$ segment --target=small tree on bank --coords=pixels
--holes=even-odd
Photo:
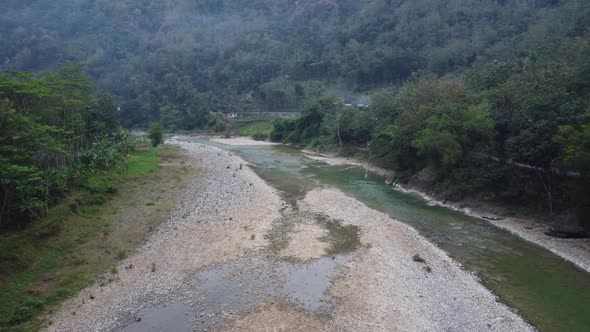
[[[152,123],[149,125],[148,134],[150,139],[153,147],[157,147],[158,145],[163,143],[163,132],[162,127],[160,123]]]

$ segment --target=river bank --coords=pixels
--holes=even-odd
[[[60,306],[63,301],[78,293],[83,288],[94,283],[97,277],[102,275],[143,244],[146,233],[163,219],[176,204],[176,193],[183,191],[184,183],[179,179],[199,175],[194,170],[183,166],[183,154],[175,146],[160,146],[157,150],[138,143],[135,150],[129,154],[125,170],[115,169],[93,175],[93,188],[104,188],[107,184],[117,191],[94,191],[86,187],[77,188],[60,202],[51,208],[46,216],[22,230],[3,233],[0,239],[2,250],[2,274],[0,278],[0,331],[38,331],[44,322],[42,318]],[[103,279],[108,280],[114,275],[105,275]]]
[[[419,196],[430,204],[444,207],[458,211],[475,218],[483,219],[496,226],[506,230],[519,237],[525,240],[540,246],[548,250],[588,272],[590,272],[590,238],[570,239],[552,237],[545,234],[549,229],[550,225],[546,223],[540,222],[529,218],[509,216],[493,213],[494,207],[485,208],[469,206],[469,203],[461,202],[451,203],[437,199],[433,194],[422,191],[417,188],[396,183],[391,185],[395,190]],[[308,158],[327,163],[331,165],[349,165],[359,167],[368,171],[379,175],[387,179],[393,177],[393,172],[370,164],[371,163],[361,162],[348,158],[319,154],[312,151],[304,150],[303,152]]]
[[[71,331],[230,330],[310,330],[407,331],[411,330],[436,331],[443,330],[466,331],[533,331],[532,327],[510,309],[497,301],[495,296],[478,282],[476,278],[410,227],[366,206],[336,189],[321,187],[312,190],[295,203],[287,203],[279,192],[260,179],[241,158],[229,151],[179,138],[167,141],[185,150],[185,165],[196,168],[201,176],[185,179],[187,189],[177,195],[181,202],[165,221],[151,232],[144,246],[117,266],[118,274],[110,283],[98,282],[64,304],[58,313],[52,317],[48,331]]]
[[[140,312],[145,309],[180,295],[174,292],[182,287],[183,281],[197,269],[233,259],[259,247],[266,242],[261,238],[251,240],[251,234],[265,233],[272,220],[277,218],[281,203],[275,192],[246,167],[240,166],[243,161],[238,157],[216,148],[170,140],[169,144],[180,146],[186,153],[185,165],[198,169],[200,176],[184,179],[188,187],[179,194],[180,202],[169,216],[148,238],[145,244],[133,255],[122,261],[117,267],[118,273],[111,283],[98,282],[64,304],[59,312],[50,319],[49,331],[113,331],[141,319]]]

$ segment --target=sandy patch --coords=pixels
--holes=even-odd
[[[335,281],[330,293],[341,300],[332,313],[333,319],[329,321],[329,330],[364,331],[528,331],[535,330],[507,307],[496,301],[496,297],[478,282],[475,277],[465,271],[445,253],[420,235],[412,228],[366,206],[335,189],[321,189],[310,192],[300,204],[300,208],[310,212],[323,213],[346,224],[359,225],[361,232],[361,241],[367,248],[361,250],[349,265],[349,272],[342,278]],[[419,254],[427,263],[417,263],[412,260],[413,254]],[[426,265],[431,268],[433,272],[426,272]]]
[[[290,237],[287,247],[280,252],[280,256],[286,258],[293,258],[302,261],[306,261],[314,258],[318,258],[325,254],[328,244],[320,238],[327,236],[328,231],[316,223],[302,223],[296,225]]]
[[[248,137],[234,137],[232,138],[212,138],[209,140],[219,143],[227,145],[244,146],[250,146],[271,145],[277,145],[281,143],[277,143],[265,141],[258,141]]]
[[[245,316],[227,327],[220,329],[220,331],[245,331],[259,332],[298,331],[304,332],[315,331],[319,331],[324,330],[324,325],[321,319],[309,315],[304,312],[295,309],[289,305],[273,305],[261,309]]]

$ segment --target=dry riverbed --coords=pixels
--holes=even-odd
[[[226,145],[249,146],[273,145],[277,145],[280,143],[276,143],[265,141],[260,141],[254,140],[250,138],[244,137],[233,137],[231,138],[212,138],[211,141],[221,143]]]
[[[119,264],[117,276],[110,283],[98,282],[64,304],[57,314],[52,317],[48,331],[201,331],[208,330],[231,331],[312,331],[316,330],[365,331],[527,331],[534,330],[514,312],[502,304],[469,273],[410,227],[366,206],[335,189],[320,187],[309,192],[299,202],[288,204],[279,193],[258,177],[243,160],[229,152],[217,148],[179,139],[168,141],[186,150],[186,165],[197,168],[201,176],[186,179],[187,189],[179,194],[181,203],[151,234],[143,247]]]

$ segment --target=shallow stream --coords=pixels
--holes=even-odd
[[[431,206],[425,201],[412,195],[401,193],[384,184],[383,178],[360,169],[347,166],[331,166],[307,158],[296,149],[286,146],[230,146],[199,140],[199,143],[211,144],[236,153],[246,160],[261,177],[281,192],[287,201],[294,202],[315,186],[326,185],[334,186],[372,208],[386,213],[396,220],[409,224],[463,265],[466,270],[476,273],[486,287],[495,293],[502,302],[515,309],[533,325],[542,331],[588,331],[590,327],[590,275],[565,260],[538,246],[525,241],[484,221],[441,207]]]

